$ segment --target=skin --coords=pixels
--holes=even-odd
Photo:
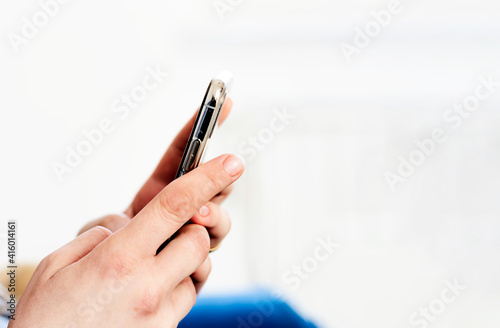
[[[176,173],[192,128],[196,119],[197,111],[178,134],[160,161],[153,173],[142,187],[135,197],[133,201],[123,213],[111,214],[89,222],[80,230],[79,235],[95,226],[102,226],[107,228],[113,232],[115,232],[127,224],[164,188],[173,181]],[[232,186],[228,186],[204,205],[209,209],[208,215],[202,215],[198,213],[191,218],[191,222],[205,226],[209,232],[211,239],[211,247],[217,247],[229,231],[231,224],[229,216],[225,210],[221,207],[221,203],[228,197],[232,190]],[[230,98],[226,98],[224,105],[219,116],[218,124],[222,124],[230,113],[233,103]]]
[[[230,186],[242,175],[244,168],[243,163],[235,155],[222,155],[206,163],[189,173],[173,181],[174,176],[195,118],[194,116],[179,133],[153,173],[138,193],[131,205],[122,213],[105,216],[86,225],[76,239],[44,258],[35,272],[17,306],[16,319],[10,321],[9,328],[25,327],[175,327],[194,305],[197,293],[206,281],[211,269],[209,249],[220,244],[230,229],[230,218],[220,205],[230,192]],[[157,247],[179,230],[177,236],[156,256]],[[219,120],[223,121],[227,116],[233,103],[227,99]],[[189,219],[194,224],[184,225]]]

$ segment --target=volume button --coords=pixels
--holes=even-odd
[[[194,140],[189,147],[185,162],[182,169],[187,172],[191,170],[195,159],[201,144],[199,140]]]

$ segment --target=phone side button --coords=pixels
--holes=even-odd
[[[191,144],[188,151],[185,163],[184,162],[183,170],[187,172],[190,170],[194,162],[197,153],[201,144],[199,140],[194,140]]]

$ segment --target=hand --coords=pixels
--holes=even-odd
[[[18,304],[15,321],[11,320],[8,327],[104,327],[175,327],[194,305],[197,291],[204,283],[210,271],[210,264],[208,256],[210,244],[207,229],[197,224],[184,225],[201,207],[223,191],[241,176],[244,167],[241,161],[233,155],[224,155],[210,161],[167,185],[125,226],[114,234],[104,227],[94,227],[45,258],[39,265]],[[156,256],[158,246],[180,229],[179,234]],[[143,201],[133,201],[132,210],[137,211]],[[174,152],[166,153],[166,158],[174,158]],[[156,174],[156,181],[167,181]]]
[[[196,113],[179,133],[164,155],[156,169],[138,193],[130,206],[123,213],[117,214],[111,214],[92,221],[88,223],[80,230],[79,234],[84,232],[95,226],[103,226],[114,232],[126,225],[135,216],[166,186],[174,179],[179,164],[196,118]],[[228,214],[220,205],[231,192],[232,187],[228,187],[223,190],[206,204],[200,210],[190,221],[205,226],[208,230],[211,240],[211,247],[217,247],[221,242],[230,230],[231,222]],[[229,114],[233,104],[231,99],[227,98],[219,116],[219,124],[222,124]]]

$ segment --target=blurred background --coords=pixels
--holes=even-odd
[[[233,219],[233,230],[221,249],[213,254],[214,269],[204,294],[218,294],[266,286],[292,303],[299,312],[322,327],[490,327],[499,326],[500,286],[500,170],[500,41],[500,4],[495,0],[463,1],[293,1],[135,1],[72,1],[45,8],[37,0],[9,1],[0,3],[0,154],[0,189],[3,250],[7,220],[18,220],[18,260],[35,263],[74,237],[79,229],[91,219],[125,209],[164,153],[174,136],[196,109],[211,78],[224,68],[234,73],[232,115],[214,135],[205,160],[225,152],[239,153],[245,160],[247,169],[226,206]],[[114,127],[98,144],[85,149],[85,131],[97,130],[104,119]],[[155,87],[143,93],[142,82],[148,74],[156,78]],[[79,149],[85,154],[68,166],[67,157]],[[432,320],[417,314],[421,306],[431,308]],[[451,302],[443,302],[442,291],[456,296]],[[132,93],[136,103],[128,106],[123,99]],[[438,132],[443,142],[429,141]],[[427,145],[427,155],[418,148],[421,143]]]

